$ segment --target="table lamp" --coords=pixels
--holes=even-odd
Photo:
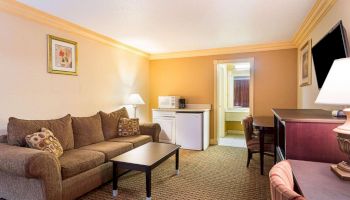
[[[340,150],[350,156],[350,92],[350,58],[344,58],[342,59],[338,59],[334,61],[332,66],[323,85],[317,98],[315,103],[321,104],[338,105],[342,105],[347,108],[343,110],[347,117],[346,122],[342,125],[338,127],[333,130],[337,135],[337,139]],[[348,162],[343,161],[336,165],[331,165],[331,170],[341,178],[345,180],[350,180],[350,166]]]
[[[141,105],[145,104],[145,103],[142,98],[138,93],[132,93],[134,94],[130,94],[128,100],[128,102],[127,103],[133,106],[134,110],[134,118],[136,118],[137,105]]]

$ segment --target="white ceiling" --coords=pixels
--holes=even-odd
[[[82,26],[149,53],[162,53],[236,46],[240,45],[259,44],[291,40],[293,36],[314,4],[317,0],[44,0],[18,0],[23,3]]]

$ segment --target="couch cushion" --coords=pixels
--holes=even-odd
[[[106,140],[114,138],[118,136],[118,127],[119,119],[122,118],[128,118],[128,113],[125,107],[122,108],[109,114],[108,114],[101,111],[99,113],[101,117],[102,123],[103,133]]]
[[[138,135],[134,136],[122,137],[110,139],[109,141],[114,142],[125,142],[132,143],[134,148],[138,147],[149,142],[152,142],[152,137],[148,135]]]
[[[102,130],[101,119],[99,114],[89,117],[72,117],[73,130],[74,136],[74,144],[75,148],[77,148],[88,145],[104,141],[104,138]]]
[[[102,142],[98,143],[86,146],[79,148],[80,149],[90,150],[95,151],[101,152],[105,154],[105,158],[107,162],[108,161],[113,158],[132,149],[133,147],[134,146],[130,143],[120,142]]]
[[[62,179],[65,179],[86,171],[90,169],[94,168],[104,163],[105,159],[105,157],[103,153],[95,151],[72,149],[74,150],[65,151],[61,157],[59,159],[61,165],[61,169]]]
[[[52,131],[54,135],[58,139],[64,150],[74,149],[74,144],[71,115],[68,115],[62,118],[51,120],[28,120],[18,119],[13,117],[9,118],[9,121],[7,129],[8,131],[8,144],[19,146],[26,146],[25,136],[33,133],[38,132],[44,127]]]

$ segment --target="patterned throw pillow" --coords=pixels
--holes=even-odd
[[[131,119],[127,118],[121,118],[118,125],[118,136],[121,137],[130,136],[139,135],[140,133],[139,123],[139,119],[135,118]]]
[[[32,148],[53,153],[58,159],[63,153],[63,149],[59,141],[58,140],[51,131],[45,128],[41,128],[41,132],[37,132],[32,134],[25,137],[26,142],[29,147]]]

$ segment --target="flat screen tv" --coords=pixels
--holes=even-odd
[[[312,49],[312,53],[313,59],[316,75],[318,86],[320,88],[322,88],[324,82],[333,63],[334,59],[344,58],[349,56],[349,47],[346,31],[342,24],[342,21],[341,21],[333,27]]]

